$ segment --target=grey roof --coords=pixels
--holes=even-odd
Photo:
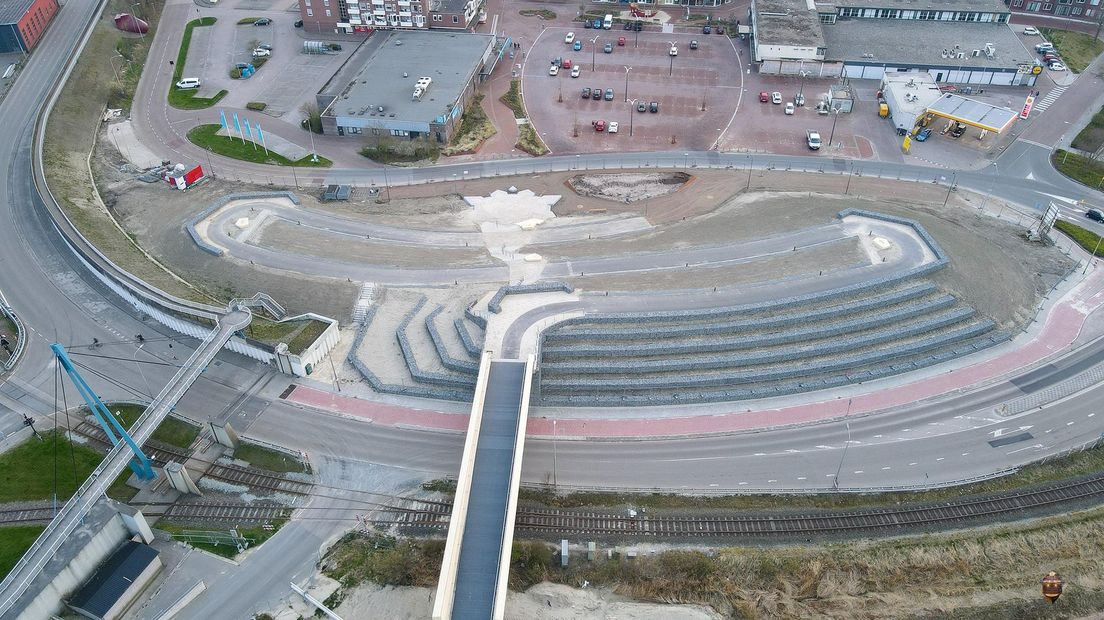
[[[757,43],[814,47],[823,47],[825,42],[817,10],[809,10],[809,4],[804,0],[755,0]]]
[[[883,79],[883,93],[892,113],[892,120],[896,128],[908,130],[912,128],[918,118],[926,112],[929,105],[939,100],[942,94],[934,80],[929,73],[918,72],[898,73],[887,73]]]
[[[1033,64],[1036,58],[1024,45],[1009,25],[994,23],[864,19],[839,19],[835,25],[824,25],[823,30],[827,45],[826,59],[881,64],[900,64],[913,66],[993,68],[1014,68],[1021,64]],[[965,58],[942,58],[942,50],[953,51],[957,49],[965,53]],[[992,59],[985,54],[986,43],[994,44],[995,52]],[[971,56],[974,49],[982,51],[977,57]],[[902,45],[902,41],[911,41],[910,45]]]
[[[525,362],[513,360],[493,360],[489,370],[466,520],[459,559],[452,617],[456,620],[486,620],[492,616],[509,494],[516,436],[525,385]]]
[[[350,82],[334,80],[324,93],[338,96],[327,112],[328,116],[349,116],[372,118],[373,112],[382,106],[387,119],[432,123],[437,117],[449,114],[449,107],[458,100],[493,41],[493,35],[437,31],[391,31],[375,33],[387,37],[364,59],[353,58],[350,63],[361,62],[360,66],[342,74],[354,73]],[[431,77],[432,83],[419,102],[413,99],[415,81],[422,77]]]
[[[446,13],[463,14],[468,0],[432,0],[430,7],[431,12]]]
[[[1019,112],[970,99],[956,94],[946,93],[940,99],[930,106],[929,110],[943,117],[956,119],[972,125],[979,126],[991,131],[1000,132],[1007,128],[1017,116]]]
[[[148,545],[128,540],[99,567],[96,572],[71,598],[68,603],[72,607],[89,613],[97,617],[103,617],[118,601],[141,574],[158,557],[158,552]]]
[[[834,0],[835,5],[842,8],[849,7],[899,9],[957,11],[967,11],[997,13],[1009,13],[1009,10],[1002,0]]]
[[[29,9],[35,0],[0,0],[0,24],[13,24],[19,21]]]

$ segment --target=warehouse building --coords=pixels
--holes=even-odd
[[[505,44],[496,47],[496,38],[492,35],[427,31],[393,31],[384,33],[379,45],[362,47],[324,87],[315,97],[322,114],[323,134],[364,137],[370,143],[386,138],[447,143],[459,127],[461,114],[473,98],[476,85],[487,77],[495,65]]]
[[[49,24],[60,8],[57,0],[0,0],[0,53],[29,52],[38,43]]]
[[[1035,58],[1008,24],[1009,12],[1000,0],[954,0],[921,6],[912,0],[841,0],[831,3],[808,0],[753,0],[750,11],[753,56],[762,73],[867,79],[880,79],[890,72],[929,72],[937,82],[984,85],[1016,85],[1033,86],[1040,69]]]

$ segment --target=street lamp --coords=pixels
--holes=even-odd
[[[144,39],[146,33],[139,27],[140,36]],[[135,10],[133,15],[136,20],[141,19],[136,10]],[[132,4],[132,7],[139,7],[140,2],[136,2]],[[133,25],[138,26],[136,23]]]
[[[596,55],[596,44],[600,37],[600,35],[596,35],[591,41],[592,47],[592,73],[595,69]]]
[[[120,54],[118,53],[113,56],[109,57],[109,61],[113,70],[116,82],[120,81],[119,74],[114,64],[114,58],[125,58]]]
[[[628,102],[628,86],[629,74],[632,68],[631,66],[624,66],[626,74],[625,83],[625,101]]]
[[[833,108],[833,122],[831,131],[830,135],[829,146],[831,148],[833,143],[834,135],[836,124],[840,110],[839,108]]]
[[[633,134],[633,118],[635,114],[635,111],[637,100],[633,99],[627,99],[627,103],[629,103],[630,107],[630,138]]]
[[[803,102],[803,87],[804,81],[809,72],[801,71],[800,73],[801,77],[801,81],[800,83],[798,96],[801,97]]]

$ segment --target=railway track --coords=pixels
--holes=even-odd
[[[0,524],[7,526],[27,525],[36,524],[43,524],[47,523],[53,519],[55,512],[53,506],[44,505],[40,506],[29,506],[0,509]]]
[[[247,505],[235,504],[209,503],[183,504],[177,503],[171,505],[162,516],[163,518],[184,521],[192,520],[201,522],[226,521],[236,524],[257,523],[266,523],[274,520],[289,519],[294,509],[290,507],[270,504]]]
[[[967,520],[1000,517],[1104,495],[1104,473],[1094,476],[996,496],[970,497],[944,503],[804,514],[752,514],[745,516],[714,516],[636,515],[553,509],[542,510],[518,509],[515,522],[515,530],[541,534],[582,534],[645,537],[695,538],[752,538],[856,533],[957,523]],[[376,523],[405,529],[430,530],[447,528],[450,509],[442,505],[386,512]]]

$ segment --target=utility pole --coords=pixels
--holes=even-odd
[[[632,69],[632,66],[624,66],[625,70],[625,102],[628,102],[628,90],[629,74]]]
[[[845,426],[847,430],[847,439],[842,452],[840,461],[837,470],[836,475],[833,480],[833,492],[839,489],[839,478],[846,453],[848,447],[851,442],[851,437],[848,418],[852,403],[852,399],[849,399],[845,416]]]

